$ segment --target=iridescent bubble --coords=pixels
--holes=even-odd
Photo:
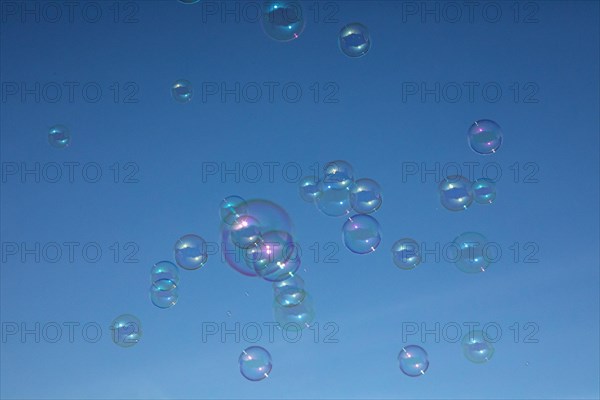
[[[323,181],[326,187],[336,189],[342,189],[349,188],[354,181],[354,176],[353,167],[347,162],[343,160],[335,160],[337,161],[328,162],[324,167]]]
[[[252,247],[248,249],[248,261],[253,267],[257,274],[266,280],[273,282],[286,280],[293,277],[300,265],[300,259],[296,245],[293,241],[292,237],[289,233],[281,231],[271,231],[261,236],[261,239]]]
[[[424,375],[429,366],[428,354],[422,347],[415,345],[410,345],[402,348],[398,356],[399,364],[401,371],[406,375],[412,377],[418,377]]]
[[[371,44],[370,34],[367,28],[363,25],[359,23],[351,23],[342,28],[339,34],[339,46],[342,52],[349,57],[354,58],[364,56],[369,51]]]
[[[300,2],[294,1],[266,1],[263,6],[262,26],[266,34],[273,39],[277,41],[285,42],[297,39],[304,29],[305,25],[305,21],[303,15],[303,11]]]
[[[234,221],[238,218],[243,215],[247,215],[248,211],[248,206],[246,201],[242,198],[238,196],[233,195],[227,197],[223,199],[220,205],[220,212],[221,220],[228,225],[232,225]]]
[[[380,225],[376,219],[368,215],[362,214],[351,216],[344,224],[342,229],[344,245],[351,251],[358,254],[366,254],[375,251],[381,241]]]
[[[319,180],[312,176],[308,176],[301,179],[299,183],[299,189],[300,197],[305,201],[310,203],[314,202],[316,198],[320,195],[319,184]]]
[[[502,131],[499,125],[493,121],[485,119],[479,120],[473,123],[469,129],[467,137],[469,145],[476,153],[485,155],[494,153],[498,150],[502,143],[503,135]]]
[[[304,301],[306,296],[306,292],[302,289],[294,287],[286,287],[279,292],[275,297],[275,301],[284,307],[292,307],[297,306]]]
[[[496,187],[495,182],[489,179],[485,178],[481,178],[472,183],[472,190],[474,197],[475,201],[480,204],[491,204],[495,200],[496,196]]]
[[[328,216],[335,217],[345,216],[349,214],[351,209],[350,200],[350,191],[346,188],[337,189],[328,184],[320,181],[319,186],[320,195],[315,199],[315,205],[320,212]]]
[[[274,314],[274,318],[281,329],[286,329],[291,326],[299,329],[303,329],[310,327],[315,318],[315,314],[313,306],[312,297],[303,289],[301,294],[295,294],[294,296],[295,300],[302,299],[298,304],[291,304],[294,302],[292,296],[286,298],[291,301],[284,307],[276,298],[273,303]],[[278,300],[285,302],[282,297]]]
[[[355,181],[353,185],[350,188],[350,202],[352,207],[356,212],[364,214],[372,213],[378,210],[382,203],[382,193],[381,188],[377,182],[371,179],[360,179]]]
[[[304,281],[299,274],[295,274],[295,275],[285,280],[273,283],[274,295],[277,296],[282,290],[290,288],[304,289],[305,285]]]
[[[169,289],[169,282],[157,281],[150,287],[150,298],[153,304],[157,307],[163,309],[169,308],[175,305],[179,298],[179,290],[177,286],[173,287]]]
[[[409,270],[414,268],[421,263],[420,247],[417,242],[410,238],[404,238],[395,242],[392,247],[392,257],[395,264],[398,268],[405,270]]]
[[[249,248],[259,241],[261,233],[261,226],[259,221],[254,217],[247,215],[243,215],[235,220],[231,227],[231,238],[233,243],[237,246],[243,249]]]
[[[178,239],[174,246],[174,256],[178,265],[183,268],[189,270],[195,270],[205,265],[208,259],[207,244],[203,238],[194,234],[187,234]]]
[[[132,347],[140,341],[142,334],[142,326],[140,320],[136,317],[130,314],[122,314],[113,320],[110,327],[113,342],[120,347]]]
[[[70,132],[68,128],[62,125],[56,125],[51,127],[48,134],[48,140],[50,145],[56,148],[65,148],[69,146],[71,142],[71,137]]]
[[[173,97],[177,102],[182,103],[186,103],[191,101],[193,94],[193,90],[192,85],[188,80],[181,79],[174,82],[172,86],[171,91]]]
[[[239,365],[241,374],[247,379],[251,381],[259,381],[268,377],[272,367],[272,359],[270,353],[265,349],[259,346],[252,346],[245,349],[241,354],[239,358]]]
[[[460,270],[466,273],[475,273],[484,272],[488,267],[490,263],[489,257],[487,255],[487,239],[481,234],[473,232],[467,232],[460,235],[454,240],[454,244],[457,248],[458,252],[455,264]]]
[[[463,176],[449,176],[440,182],[439,187],[439,192],[441,204],[447,209],[451,211],[459,211],[466,210],[471,204],[473,200],[473,194],[471,182]]]
[[[177,266],[171,262],[167,261],[162,261],[155,263],[151,270],[151,283],[154,283],[160,281],[165,285],[170,287],[174,287],[178,285],[179,281],[179,272]]]
[[[461,343],[464,355],[470,361],[474,363],[485,363],[491,359],[495,351],[494,347],[482,331],[471,331],[463,336]]]

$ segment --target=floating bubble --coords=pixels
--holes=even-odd
[[[271,231],[261,236],[261,238],[253,247],[249,248],[247,261],[252,265],[257,274],[266,280],[273,282],[286,280],[294,276],[294,274],[300,266],[300,259],[297,247],[289,233],[280,231]]]
[[[232,312],[231,311],[227,311],[226,315],[227,313],[227,316],[231,317],[232,316]]]
[[[471,205],[473,198],[472,184],[468,179],[462,176],[455,175],[446,178],[439,183],[439,192],[441,204],[447,209],[451,211],[459,211],[466,210]]]
[[[369,214],[378,210],[382,203],[382,193],[381,188],[377,182],[371,179],[358,179],[354,183],[350,188],[350,199],[351,207],[357,212],[363,214]]]
[[[112,339],[115,344],[121,347],[132,347],[140,341],[142,334],[142,326],[140,320],[136,317],[130,314],[122,314],[114,319],[111,324],[110,328],[112,332]]]
[[[169,290],[169,282],[157,281],[150,287],[150,298],[153,304],[157,307],[163,309],[169,308],[175,305],[179,298],[179,290],[177,286],[171,287]]]
[[[292,307],[297,306],[303,302],[306,296],[306,292],[302,289],[294,287],[286,287],[279,291],[279,292],[275,297],[276,302],[280,305],[284,307]]]
[[[404,238],[395,242],[392,247],[392,255],[395,265],[399,268],[405,270],[409,270],[414,268],[421,263],[420,247],[415,240],[408,238]]]
[[[335,217],[345,216],[349,214],[351,209],[350,200],[350,194],[347,188],[336,189],[322,181],[319,185],[320,190],[320,194],[315,201],[315,205],[320,212],[328,216]]]
[[[290,288],[304,289],[305,285],[304,281],[300,275],[295,274],[295,275],[285,280],[273,283],[273,287],[275,296],[277,296],[282,290]]]
[[[485,119],[479,120],[473,123],[469,129],[467,137],[469,145],[476,153],[486,155],[496,153],[502,143],[503,135],[502,131],[499,125],[493,121]]]
[[[246,201],[242,198],[238,196],[233,195],[227,197],[221,202],[220,207],[220,212],[221,220],[228,225],[232,225],[234,221],[238,218],[243,215],[247,215],[248,211],[248,207]]]
[[[178,239],[174,247],[174,256],[178,265],[183,268],[189,270],[195,270],[205,265],[208,259],[207,244],[203,238],[194,234],[187,234]]]
[[[455,264],[460,270],[466,273],[476,273],[483,272],[488,268],[490,261],[487,255],[487,239],[481,234],[473,232],[467,232],[458,236],[454,241],[454,243],[458,250],[458,252]]]
[[[231,238],[233,243],[237,246],[243,249],[247,249],[255,244],[260,240],[261,230],[260,222],[254,217],[247,215],[243,215],[235,220],[231,227]]]
[[[359,214],[351,217],[346,221],[342,228],[343,240],[346,247],[351,251],[358,254],[366,254],[375,251],[381,241],[380,226],[376,219],[368,215],[363,214]]]
[[[164,281],[163,283],[167,285],[173,286],[177,286],[179,282],[179,272],[177,266],[171,262],[167,261],[160,261],[153,265],[151,272],[151,283],[154,283],[158,281]]]
[[[475,201],[480,204],[491,204],[495,200],[496,196],[496,187],[495,182],[489,179],[485,178],[481,178],[472,183],[472,189],[473,195]]]
[[[463,336],[461,343],[465,357],[470,361],[474,363],[485,363],[491,359],[495,350],[493,345],[486,339],[485,334],[481,331],[470,331]]]
[[[239,360],[240,372],[245,378],[251,381],[259,381],[268,377],[272,367],[272,359],[270,353],[265,349],[259,346],[251,346],[242,351]]]
[[[410,345],[402,348],[398,356],[399,364],[401,371],[406,375],[412,377],[418,377],[425,374],[429,366],[428,354],[422,347],[415,345]]]
[[[182,103],[186,103],[191,101],[193,94],[193,90],[192,85],[188,80],[181,79],[174,82],[172,86],[171,91],[173,97],[177,102]]]
[[[291,326],[296,327],[300,330],[310,327],[315,318],[315,314],[312,299],[308,292],[304,290],[291,296],[292,290],[289,291],[290,296],[277,298],[277,296],[273,303],[274,313],[274,318],[281,329],[287,329]],[[282,305],[279,301],[286,303],[286,306]],[[295,299],[297,303],[298,304],[293,304]],[[300,298],[300,302],[297,302]]]
[[[347,162],[343,160],[335,160],[327,163],[324,167],[323,182],[327,188],[340,189],[350,188],[354,181],[354,176],[353,167]]]
[[[48,134],[48,140],[50,145],[56,148],[65,148],[69,146],[71,142],[71,137],[69,129],[65,126],[61,125],[56,125],[51,127]]]
[[[363,25],[359,23],[351,23],[342,28],[339,34],[339,46],[342,52],[349,57],[354,58],[364,56],[369,51],[371,44],[370,34],[367,28]]]
[[[296,1],[266,1],[263,6],[262,26],[266,34],[274,40],[284,42],[290,41],[298,38],[303,31],[305,26],[305,21],[303,15],[303,11],[300,3]]]
[[[305,201],[310,203],[314,202],[316,198],[320,195],[319,184],[319,180],[312,176],[308,176],[301,179],[299,183],[299,187],[300,197]]]

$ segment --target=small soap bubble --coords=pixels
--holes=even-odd
[[[366,254],[374,251],[379,245],[381,241],[380,225],[376,219],[369,215],[362,214],[358,214],[348,218],[342,228],[343,239],[346,247],[351,251],[358,254]]]
[[[496,122],[490,120],[485,119],[479,120],[473,123],[469,129],[467,134],[468,142],[473,151],[479,154],[486,155],[496,153],[502,143],[503,137],[502,129],[500,127]]]
[[[414,268],[421,263],[420,247],[417,242],[410,238],[404,238],[395,242],[392,247],[392,257],[395,264],[398,268],[405,270],[409,270]]]
[[[195,270],[200,268],[205,265],[208,259],[208,253],[206,241],[200,236],[193,234],[187,234],[178,239],[174,246],[174,257],[178,265],[183,268],[189,270]]]
[[[481,178],[472,183],[472,189],[473,195],[475,201],[480,204],[491,204],[495,200],[496,196],[496,186],[495,182],[489,179],[485,178]]]
[[[272,367],[272,359],[270,353],[262,347],[258,346],[252,346],[245,349],[241,354],[239,358],[239,365],[241,374],[247,379],[251,381],[259,381],[268,377]]]
[[[112,332],[112,339],[115,344],[121,347],[132,347],[140,341],[142,334],[142,326],[140,320],[136,317],[130,314],[122,314],[114,319],[111,324],[110,328]]]
[[[183,79],[179,79],[172,84],[171,91],[172,95],[175,100],[180,103],[186,103],[192,100],[193,95],[193,91],[192,84],[188,81]]]
[[[402,348],[398,356],[401,371],[406,375],[412,377],[418,377],[424,375],[429,366],[428,354],[422,347],[415,345],[410,345]]]
[[[50,145],[56,148],[65,148],[69,146],[71,142],[71,137],[69,129],[65,126],[61,125],[56,125],[51,127],[48,134],[48,140]]]
[[[441,204],[447,209],[451,211],[460,211],[465,210],[473,203],[473,194],[471,182],[466,178],[462,176],[450,176],[441,181],[438,187]]]
[[[489,361],[492,357],[494,353],[494,347],[485,335],[483,331],[470,331],[463,336],[461,343],[465,357],[471,362],[480,364]]]
[[[363,25],[359,23],[351,23],[342,28],[339,34],[339,46],[342,52],[347,56],[353,58],[364,56],[369,50],[371,46],[371,40],[369,30]]]

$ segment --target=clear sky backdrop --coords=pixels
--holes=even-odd
[[[463,3],[428,2],[434,14],[426,13],[421,2],[305,2],[306,27],[299,39],[284,44],[270,39],[253,19],[256,6],[228,5],[234,14],[210,14],[220,1],[188,5],[173,1],[77,2],[71,19],[65,2],[28,3],[2,2],[1,48],[1,154],[3,172],[1,196],[1,398],[599,398],[599,160],[599,5],[592,1],[479,3],[471,15]],[[172,260],[172,246],[181,234],[196,233],[213,242],[219,241],[218,202],[229,194],[272,200],[286,209],[294,222],[294,236],[304,249],[301,274],[314,301],[318,326],[293,344],[277,333],[271,344],[264,323],[272,321],[272,290],[267,282],[238,274],[214,254],[200,271],[181,271],[179,303],[165,311],[152,306],[148,297],[150,267],[159,260]],[[383,186],[384,205],[376,214],[384,239],[375,254],[355,255],[341,243],[342,218],[327,217],[299,198],[294,167],[309,175],[314,167],[338,158],[351,162],[358,177],[374,178]],[[502,248],[502,257],[483,274],[464,275],[448,260],[431,256],[413,271],[402,271],[392,264],[390,249],[395,240],[409,236],[431,248],[448,243],[464,231],[478,231]],[[496,203],[453,213],[440,206],[435,175],[403,175],[407,165],[433,170],[475,162],[473,179],[500,170]],[[233,335],[202,338],[203,322],[234,329],[236,322],[264,326],[259,344],[271,351],[274,367],[268,380],[250,383],[240,375],[237,360],[253,330],[237,344]],[[471,364],[451,340],[457,323],[465,333],[468,321],[502,328],[492,360],[484,365]],[[465,134],[473,120],[494,119],[504,129],[504,142],[497,155],[479,156],[468,147]],[[337,47],[337,34],[345,24],[358,21],[370,28],[373,45],[366,57],[349,59]],[[137,345],[124,349],[112,343],[108,327],[113,318],[127,312],[142,320],[143,336]],[[431,364],[425,376],[410,379],[398,369],[397,354],[407,343],[425,347]],[[251,97],[254,83],[266,89],[258,102],[211,95],[205,89],[224,83],[229,90],[237,84]],[[73,145],[63,150],[48,145],[47,130],[56,123],[70,127]],[[170,84],[183,77],[193,83],[195,92],[190,104],[177,104],[170,95]],[[208,163],[241,171],[238,183],[233,174],[202,177]],[[12,243],[48,250],[37,263],[34,255],[8,251]],[[285,85],[302,88],[302,96],[295,104],[281,94]],[[405,337],[407,323],[440,333]],[[407,93],[406,88],[439,88],[439,96]],[[88,261],[97,245],[102,252],[99,262],[88,262],[81,251],[87,243]],[[336,325],[335,343],[325,343],[327,321]],[[40,167],[40,182],[20,171]],[[21,337],[21,328],[34,330],[39,322],[39,344],[32,333]],[[72,263],[65,242],[78,242]],[[54,262],[53,242],[59,243],[64,253]],[[278,84],[269,103],[266,82]],[[255,183],[253,165],[262,165],[262,177]],[[62,337],[53,344],[56,323],[62,327]],[[272,183],[265,163],[276,163]],[[95,337],[95,325],[103,330],[96,343],[85,341]],[[75,322],[73,344],[66,324]],[[58,163],[62,176],[52,184]],[[103,96],[92,103],[98,86]],[[75,165],[72,183],[67,165]],[[93,184],[96,166],[102,177]],[[75,85],[72,102],[67,85]],[[470,99],[467,85],[476,87]]]

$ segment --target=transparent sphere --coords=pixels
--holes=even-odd
[[[174,257],[178,265],[183,268],[189,270],[195,270],[205,265],[208,259],[207,244],[203,238],[194,234],[187,234],[178,239],[174,246]]]
[[[68,128],[62,125],[56,125],[51,127],[48,134],[48,140],[50,145],[56,148],[64,148],[69,146],[71,142],[71,137],[70,132]]]
[[[277,296],[282,290],[292,288],[300,289],[304,289],[305,285],[304,281],[300,275],[295,274],[295,275],[285,280],[277,282],[273,282],[274,295]]]
[[[182,103],[186,103],[191,101],[193,94],[193,90],[192,85],[188,80],[181,79],[174,82],[171,88],[171,92],[173,97],[177,102]]]
[[[489,257],[487,255],[487,239],[481,234],[474,232],[467,232],[458,236],[454,241],[454,243],[458,251],[455,264],[460,270],[466,273],[475,273],[484,272],[488,267],[490,263]]]
[[[371,179],[358,179],[354,183],[350,188],[350,199],[351,207],[358,213],[367,214],[372,213],[378,210],[382,203],[382,193],[380,185],[375,181]]]
[[[463,353],[468,360],[474,363],[485,363],[491,359],[495,350],[493,345],[486,338],[482,331],[470,331],[463,336],[461,343]]]
[[[359,214],[351,217],[347,220],[343,226],[342,231],[343,240],[346,247],[351,251],[358,254],[366,254],[375,251],[381,241],[380,225],[376,219],[368,215],[363,214]]]
[[[247,379],[251,381],[259,381],[268,377],[272,367],[272,359],[270,353],[262,347],[258,346],[252,346],[243,350],[239,358],[239,365],[241,374]]]
[[[498,150],[502,143],[503,135],[502,131],[499,125],[493,121],[485,119],[483,120],[479,120],[473,123],[469,129],[467,136],[469,145],[476,153],[485,155],[494,153]]]
[[[247,215],[248,211],[248,206],[246,201],[242,198],[238,196],[233,195],[225,198],[222,201],[219,208],[221,220],[228,225],[232,225],[234,221],[238,218],[243,215]]]
[[[311,326],[315,318],[315,315],[312,298],[306,290],[298,290],[294,293],[292,288],[287,296],[276,297],[273,303],[274,318],[281,329],[286,329],[290,327],[295,327],[301,330]]]
[[[367,27],[359,23],[351,23],[342,28],[339,34],[339,46],[341,50],[346,56],[354,58],[364,56],[369,51],[371,44],[370,34]]]
[[[235,220],[231,227],[231,238],[233,243],[240,248],[245,249],[255,244],[260,240],[261,228],[260,222],[254,217],[247,215],[242,215]]]
[[[333,217],[345,216],[351,213],[350,194],[348,188],[341,188],[337,189],[324,182],[320,182],[319,187],[320,195],[315,200],[315,204],[317,208],[322,214]]]
[[[472,204],[473,200],[472,184],[468,179],[462,176],[452,176],[446,178],[440,182],[438,189],[439,189],[440,200],[442,205],[447,209],[451,211],[460,211],[465,210]]]
[[[405,270],[409,270],[414,268],[421,263],[420,247],[417,242],[410,238],[404,238],[395,242],[392,247],[392,257],[395,264],[398,268]]]
[[[323,175],[323,182],[327,188],[342,189],[348,188],[354,183],[354,176],[353,167],[346,161],[342,160],[330,161],[324,166]]]
[[[299,183],[299,189],[300,197],[305,201],[310,203],[314,202],[316,198],[320,195],[319,184],[319,180],[312,176],[308,176],[301,179]]]
[[[273,282],[286,280],[294,276],[294,273],[300,268],[300,259],[297,247],[289,233],[281,231],[270,231],[261,236],[260,240],[252,247],[248,250],[248,259],[258,276],[266,280]]]
[[[279,291],[275,297],[275,301],[280,305],[284,307],[292,307],[297,306],[303,302],[306,296],[306,290],[295,287],[290,287],[288,286]]]
[[[151,272],[151,283],[154,283],[158,281],[164,281],[163,284],[168,284],[169,281],[171,286],[177,286],[179,282],[179,272],[177,266],[171,262],[167,261],[160,261],[153,265]]]
[[[142,334],[142,326],[140,320],[136,317],[130,314],[122,314],[113,320],[110,327],[112,339],[115,344],[121,347],[132,347],[140,341]]]
[[[305,24],[302,7],[299,1],[265,1],[263,7],[262,25],[265,33],[270,37],[276,41],[285,42],[297,39],[304,30]]]
[[[415,345],[404,346],[398,356],[399,364],[401,371],[406,375],[412,377],[418,377],[425,374],[429,366],[428,354],[422,347]]]
[[[480,204],[491,204],[495,200],[496,196],[496,186],[495,182],[489,179],[485,178],[481,178],[472,183],[472,189],[473,195],[475,201]]]
[[[179,290],[177,286],[169,286],[171,281],[165,281],[163,280],[154,282],[150,288],[150,298],[152,303],[157,307],[163,309],[169,308],[175,305],[179,298]]]

